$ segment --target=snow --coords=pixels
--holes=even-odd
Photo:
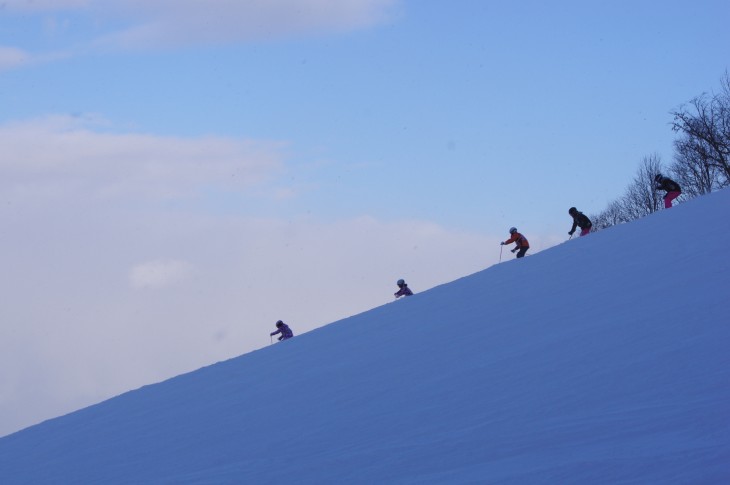
[[[327,483],[652,484],[730,484],[730,330],[727,299],[730,264],[726,244],[730,237],[730,190],[723,190],[636,221],[568,242],[520,260],[511,260],[442,286],[382,306],[260,350],[127,393],[94,406],[40,424],[0,439],[0,483],[181,483]]]

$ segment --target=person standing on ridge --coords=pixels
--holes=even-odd
[[[655,177],[655,181],[657,185],[655,186],[655,190],[665,190],[666,192],[664,198],[665,209],[672,208],[672,200],[676,199],[681,193],[681,189],[679,185],[674,181],[666,177],[659,173]]]
[[[509,231],[511,237],[507,241],[501,242],[501,245],[506,245],[515,242],[516,244],[515,248],[510,252],[514,253],[517,252],[516,258],[521,258],[525,256],[525,254],[529,248],[529,243],[527,239],[520,233],[519,233],[515,227],[511,227]]]
[[[592,223],[589,218],[579,211],[574,207],[569,208],[569,215],[571,215],[573,219],[573,224],[571,229],[568,234],[572,236],[576,230],[576,226],[581,228],[580,237],[590,234]]]
[[[277,334],[282,334],[278,339],[280,341],[288,339],[293,337],[293,333],[289,326],[279,319],[276,323],[277,330],[269,334],[273,336]]]
[[[395,298],[397,299],[403,296],[409,296],[413,295],[413,292],[409,289],[407,285],[403,279],[399,279],[397,282],[399,289],[396,293],[394,293]]]

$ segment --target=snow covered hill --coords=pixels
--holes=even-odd
[[[730,484],[730,343],[729,292],[730,190],[725,190],[639,220],[566,243],[521,260],[512,260],[412,297],[386,305],[255,352],[131,392],[0,439],[0,483],[157,483],[297,483],[326,484],[380,483],[591,484]]]

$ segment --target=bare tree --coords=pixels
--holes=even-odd
[[[659,155],[654,154],[644,157],[632,182],[620,198],[611,202],[605,210],[590,217],[593,223],[593,230],[598,231],[616,225],[638,219],[659,210],[662,195],[655,190],[655,176],[662,171],[661,161]]]
[[[662,169],[660,157],[656,154],[652,154],[644,157],[632,182],[627,189],[625,195],[621,198],[621,203],[625,217],[629,220],[635,220],[655,212],[660,209],[661,195],[655,189],[655,183],[654,179],[657,174],[661,173]]]
[[[592,222],[592,228],[595,232],[604,229],[629,221],[626,216],[621,199],[611,202],[605,210],[596,215],[589,215]]]
[[[694,148],[695,141],[687,135],[683,135],[682,137],[674,142],[675,150],[674,161],[670,168],[672,174],[674,179],[682,188],[683,194],[690,197],[694,197],[712,192],[713,189],[721,187],[719,172],[716,166],[702,156],[703,151]]]
[[[721,89],[719,93],[710,95],[702,94],[672,113],[674,117],[672,129],[681,135],[675,142],[675,150],[674,161],[670,168],[670,175],[682,188],[682,198],[693,197],[730,185],[730,75],[727,71],[721,81]],[[591,215],[594,230],[599,230],[640,218],[655,212],[661,207],[662,194],[655,190],[655,176],[663,171],[660,156],[655,154],[644,157],[634,178],[622,197],[614,201],[602,212]]]
[[[717,171],[717,179],[715,183],[720,187],[730,185],[730,76],[727,71],[721,81],[721,91],[717,94],[703,94],[695,98],[672,113],[674,117],[671,129],[684,135],[680,142],[686,156],[690,152],[695,152],[688,158],[683,158],[679,160],[689,160],[695,163],[702,163],[708,165],[704,172],[709,172],[711,168]]]

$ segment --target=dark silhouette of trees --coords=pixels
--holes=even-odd
[[[730,185],[730,76],[727,71],[721,81],[721,91],[713,95],[704,93],[671,113],[673,116],[672,129],[681,136],[675,141],[676,156],[673,168],[694,196]]]
[[[681,200],[696,197],[730,185],[730,75],[727,71],[721,80],[721,88],[719,92],[710,94],[704,93],[671,112],[673,119],[671,126],[678,136],[674,143],[675,152],[673,162],[664,173],[660,158],[657,154],[644,157],[633,180],[621,197],[615,200],[602,212],[591,215],[594,230],[599,230],[646,216],[660,209],[663,194],[656,192],[654,178],[658,172],[676,181],[682,188]]]

